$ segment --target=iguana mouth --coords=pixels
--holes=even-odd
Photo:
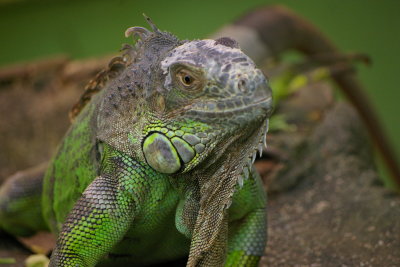
[[[242,113],[251,112],[252,109],[256,108],[264,111],[266,116],[267,116],[272,105],[272,97],[268,97],[264,98],[257,101],[253,101],[249,102],[249,98],[242,98],[230,99],[222,101],[210,101],[197,103],[189,107],[188,115],[194,114],[198,115],[211,116],[213,117],[218,116],[228,116],[239,113],[244,114]]]

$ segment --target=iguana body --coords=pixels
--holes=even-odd
[[[187,266],[255,266],[264,251],[266,239],[266,201],[263,188],[251,162],[264,143],[271,106],[271,94],[264,76],[249,58],[238,49],[236,42],[228,38],[213,40],[181,41],[169,33],[159,31],[152,23],[153,32],[137,27],[128,29],[127,33],[141,37],[135,47],[128,48],[124,56],[124,67],[88,103],[78,115],[63,140],[45,175],[42,196],[42,213],[45,222],[59,237],[49,266],[93,266],[99,263],[130,263],[141,265],[163,262],[189,255]],[[3,225],[7,225],[8,211],[11,205],[10,190],[3,189],[0,193],[1,220]],[[42,228],[42,221],[30,228],[34,230]]]

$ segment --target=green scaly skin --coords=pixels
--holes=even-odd
[[[159,30],[150,22],[153,32],[139,27],[129,28],[127,33],[141,37],[135,47],[127,48],[124,55],[124,66],[81,111],[64,138],[44,177],[42,199],[42,215],[49,229],[59,235],[49,266],[83,266],[131,264],[138,266],[165,262],[189,255],[187,266],[256,266],[264,251],[266,240],[266,199],[262,184],[252,165],[256,153],[265,141],[266,127],[272,104],[271,93],[264,75],[247,56],[242,53],[234,40],[227,38],[215,40],[180,41],[171,34]],[[11,190],[0,192],[0,217],[2,226],[7,225],[7,209],[22,198],[13,200],[8,197]],[[43,225],[37,224],[31,230],[44,229]]]

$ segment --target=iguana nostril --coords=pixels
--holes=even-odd
[[[247,83],[245,79],[240,79],[238,83],[238,88],[241,92],[245,93],[246,91],[246,87]]]

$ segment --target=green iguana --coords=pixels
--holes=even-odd
[[[64,138],[45,175],[28,180],[23,176],[16,176],[5,184],[0,192],[0,225],[13,234],[27,234],[40,229],[49,229],[58,235],[57,245],[51,256],[50,266],[94,266],[98,264],[126,264],[145,265],[159,263],[189,255],[187,266],[256,266],[264,251],[266,240],[266,196],[260,179],[252,166],[257,151],[262,151],[272,106],[271,91],[264,75],[240,49],[236,41],[228,38],[182,41],[169,33],[161,31],[148,19],[153,32],[141,27],[128,28],[126,34],[140,37],[135,46],[126,46],[122,57],[111,62],[109,75],[100,75],[92,89],[86,92],[74,113],[79,113]],[[35,207],[29,214],[24,210],[31,206]]]

